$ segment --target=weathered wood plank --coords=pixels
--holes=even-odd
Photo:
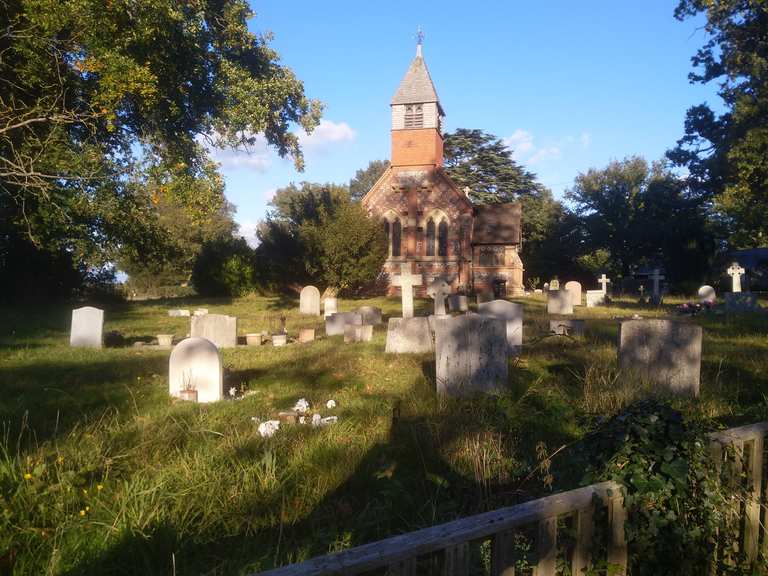
[[[416,576],[417,560],[416,556],[398,561],[389,566],[388,571],[387,570],[389,576]]]
[[[712,433],[709,435],[712,440],[721,442],[722,443],[730,443],[737,440],[743,440],[758,435],[765,436],[768,431],[768,422],[759,422],[761,423],[752,424]]]
[[[491,576],[515,576],[515,563],[516,559],[515,550],[515,531],[505,531],[494,535],[492,541],[491,570]]]
[[[557,544],[557,517],[551,517],[538,522],[537,548],[537,554],[538,560],[534,574],[536,576],[556,576]]]
[[[628,559],[627,546],[625,534],[626,510],[624,506],[623,497],[619,489],[610,499],[608,506],[609,517],[610,539],[608,545],[608,564],[616,567],[617,571],[610,573],[618,576],[622,576],[626,574]]]
[[[575,515],[576,540],[571,561],[572,574],[576,576],[582,576],[585,570],[591,566],[592,543],[594,523],[594,505],[578,511]]]
[[[327,574],[353,575],[382,566],[391,566],[402,559],[435,552],[457,544],[489,537],[497,533],[507,531],[548,518],[566,514],[590,505],[594,494],[602,499],[608,491],[619,492],[620,486],[613,482],[604,482],[510,507],[492,511],[417,531],[392,537],[387,539],[268,571],[263,573],[272,576],[317,576]]]
[[[748,452],[747,486],[750,491],[749,500],[746,505],[745,510],[746,517],[744,550],[749,561],[754,561],[757,557],[760,532],[760,522],[763,468],[763,460],[764,438],[762,434],[758,434],[745,447]]]
[[[444,552],[443,576],[468,576],[469,572],[470,551],[468,541],[460,544],[446,548]]]

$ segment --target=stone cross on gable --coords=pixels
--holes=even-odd
[[[653,295],[658,297],[660,294],[660,281],[666,278],[660,274],[660,269],[654,269],[650,277],[653,283]]]
[[[737,262],[733,262],[729,268],[728,268],[727,272],[732,278],[732,292],[736,293],[742,291],[741,284],[741,275],[745,274],[745,269],[738,264]]]
[[[611,280],[607,278],[607,276],[603,273],[601,277],[598,279],[598,283],[602,285],[602,290],[604,294],[607,294],[607,286],[611,281]]]
[[[391,276],[391,282],[393,286],[398,286],[401,288],[402,308],[402,318],[413,318],[413,287],[422,285],[423,279],[421,274],[411,274],[411,263],[401,263],[401,272],[399,276]]]
[[[434,315],[446,315],[446,310],[445,303],[446,297],[450,294],[451,290],[450,286],[447,281],[442,278],[436,278],[427,286],[427,294],[434,299]]]

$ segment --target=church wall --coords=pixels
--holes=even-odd
[[[442,166],[443,152],[443,144],[442,137],[436,129],[418,129],[396,130],[392,131],[392,143],[391,162],[393,166]]]
[[[397,130],[404,129],[405,115],[405,105],[392,105],[392,130]]]

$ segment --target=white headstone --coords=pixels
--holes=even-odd
[[[502,390],[507,385],[508,369],[506,323],[498,318],[482,315],[465,315],[456,317],[435,318],[436,379],[438,393],[442,395],[461,395]]]
[[[502,300],[492,300],[494,301],[478,304],[478,314],[491,316],[505,321],[506,325],[506,336],[509,355],[519,355],[522,349],[523,335],[523,305]]]
[[[72,310],[70,341],[70,346],[75,347],[102,348],[103,325],[104,311],[94,307],[87,306]]]
[[[413,318],[413,287],[422,285],[423,279],[422,274],[411,274],[411,263],[401,263],[401,274],[398,276],[391,276],[391,282],[393,286],[398,286],[401,288],[402,310],[402,318]]]
[[[570,281],[565,284],[565,290],[571,295],[572,301],[573,306],[582,306],[582,286],[579,282],[575,281]]]
[[[598,290],[586,290],[586,307],[591,308],[605,303],[606,293],[602,289]]]
[[[447,314],[446,309],[446,298],[450,295],[451,289],[449,283],[445,280],[441,278],[437,278],[428,284],[426,292],[434,301],[434,314],[439,316]]]
[[[548,314],[554,314],[569,315],[573,314],[573,306],[571,294],[564,290],[549,290],[547,293],[547,310]]]
[[[661,280],[665,279],[665,276],[661,274],[659,269],[654,269],[650,277],[649,277],[653,284],[653,297],[658,298],[661,296],[660,284]]]
[[[716,291],[712,286],[704,285],[699,288],[697,293],[700,303],[713,304],[716,302]]]
[[[317,287],[311,286],[305,286],[300,293],[300,313],[309,315],[318,316],[320,315],[320,293]]]
[[[604,272],[598,280],[598,283],[601,284],[603,294],[607,294],[607,285],[612,281],[605,276]]]
[[[197,389],[197,400],[201,403],[215,402],[224,399],[223,370],[220,352],[212,342],[204,338],[192,337],[181,341],[172,351],[169,362],[169,394],[176,397],[182,389]]]
[[[207,314],[199,316],[193,316],[191,319],[191,337],[206,338],[219,348],[237,347],[237,317],[218,314]]]
[[[323,304],[324,308],[324,315],[326,318],[338,312],[338,299],[334,297],[324,298]]]
[[[428,353],[434,350],[433,340],[428,318],[424,317],[418,317],[414,318],[390,318],[388,324],[385,353]]]
[[[738,264],[737,262],[733,262],[729,268],[728,268],[727,272],[732,278],[732,292],[737,293],[742,291],[741,280],[741,276],[745,273],[745,269]]]

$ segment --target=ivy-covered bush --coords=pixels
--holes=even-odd
[[[254,253],[243,238],[230,238],[223,240],[218,240],[204,244],[194,266],[192,276],[192,282],[199,295],[215,297],[236,297],[245,295],[253,291],[255,287],[254,278],[255,272]]]

